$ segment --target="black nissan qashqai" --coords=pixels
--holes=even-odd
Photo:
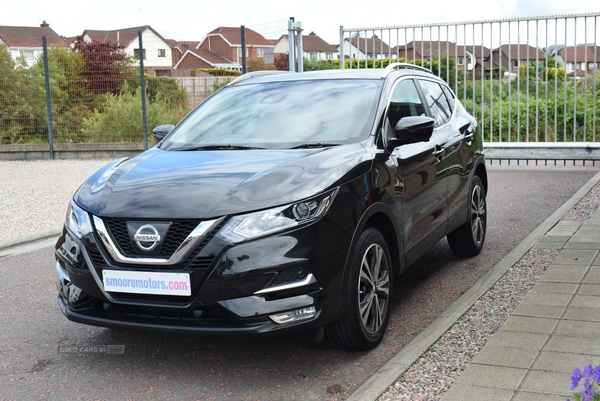
[[[70,202],[64,228],[55,248],[59,306],[68,319],[81,323],[114,328],[209,334],[273,334],[306,331],[326,335],[333,344],[349,350],[370,350],[380,342],[387,327],[396,277],[445,235],[452,250],[460,255],[477,255],[485,241],[487,176],[478,124],[443,81],[429,71],[413,65],[397,63],[386,68],[274,74],[246,73],[205,100],[176,126],[164,125],[153,130],[158,145],[134,157],[113,161],[96,172],[77,191]]]

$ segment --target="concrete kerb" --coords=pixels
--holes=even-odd
[[[56,229],[50,231],[39,233],[10,240],[0,241],[0,251],[15,247],[29,244],[46,240],[54,237],[58,237],[63,229]]]
[[[423,331],[385,364],[372,376],[355,390],[345,401],[353,401],[377,400],[391,386],[434,344],[465,314],[474,303],[493,287],[496,282],[517,262],[551,229],[559,222],[561,218],[585,196],[600,180],[600,173],[597,173],[578,191],[566,202],[524,239],[473,286],[451,305]]]

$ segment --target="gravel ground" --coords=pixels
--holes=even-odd
[[[37,160],[35,161],[0,161],[0,218],[0,243],[42,233],[61,230],[69,200],[78,187],[94,172],[110,160]],[[48,185],[48,181],[52,181],[52,185]],[[25,215],[27,220],[22,220]]]
[[[425,401],[441,400],[444,394],[483,347],[487,341],[503,324],[559,253],[559,250],[531,249],[481,298],[475,303],[459,321],[449,330],[380,397],[378,401]],[[600,183],[592,188],[589,193],[562,217],[563,221],[586,221],[600,206]]]

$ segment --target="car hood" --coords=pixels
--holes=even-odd
[[[114,161],[101,168],[82,185],[73,198],[77,204],[92,213],[99,216],[138,218],[184,218],[205,219],[263,209],[300,200],[334,187],[366,173],[371,168],[371,158],[361,143],[316,149],[250,150],[186,151],[164,151],[155,147],[133,158]]]

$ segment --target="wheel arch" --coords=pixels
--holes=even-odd
[[[475,175],[479,176],[483,183],[486,195],[487,193],[488,195],[488,182],[487,171],[485,165],[485,163],[482,159],[477,165],[475,169]]]
[[[359,237],[367,228],[372,228],[376,229],[382,234],[386,241],[390,254],[392,267],[394,272],[394,276],[400,275],[403,267],[401,243],[400,239],[401,235],[396,223],[394,222],[395,218],[393,213],[388,206],[383,203],[375,203],[368,208],[362,216],[355,229],[347,255],[344,267],[343,282],[346,283],[348,276],[348,265],[351,261],[356,248]]]

